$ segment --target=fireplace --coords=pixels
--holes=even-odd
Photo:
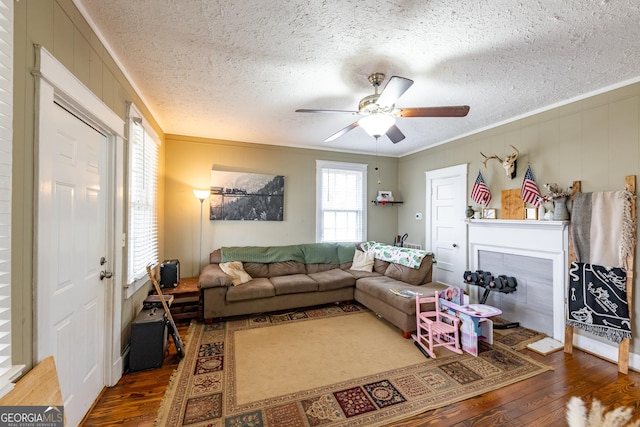
[[[495,276],[502,274],[515,277],[519,283],[516,292],[507,294],[492,291],[486,303],[502,309],[504,318],[510,321],[519,322],[523,326],[545,333],[559,341],[564,342],[564,310],[568,263],[568,221],[503,220],[468,220],[470,270],[488,270]],[[469,293],[472,300],[479,297],[481,289],[470,285]]]

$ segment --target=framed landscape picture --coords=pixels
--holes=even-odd
[[[210,220],[272,221],[283,221],[284,215],[284,176],[211,170]]]

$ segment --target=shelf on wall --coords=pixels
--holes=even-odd
[[[388,205],[401,204],[404,202],[400,201],[392,201],[380,202],[376,200],[372,200],[371,203],[374,205],[381,205],[383,206]]]

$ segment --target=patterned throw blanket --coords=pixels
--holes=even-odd
[[[626,273],[624,269],[612,267],[605,267],[584,263],[572,262],[570,269],[570,280],[568,302],[567,324],[606,338],[619,344],[624,338],[631,338],[631,329],[626,292]]]
[[[362,251],[372,251],[375,258],[385,261],[399,264],[410,268],[419,269],[422,261],[426,256],[432,254],[428,251],[408,248],[398,247],[370,241],[361,244]],[[433,263],[436,263],[435,258],[433,258]]]

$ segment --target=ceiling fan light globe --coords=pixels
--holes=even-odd
[[[371,136],[375,137],[379,137],[385,134],[389,129],[389,128],[395,124],[396,120],[393,116],[385,114],[378,113],[365,116],[358,120],[358,124]]]

